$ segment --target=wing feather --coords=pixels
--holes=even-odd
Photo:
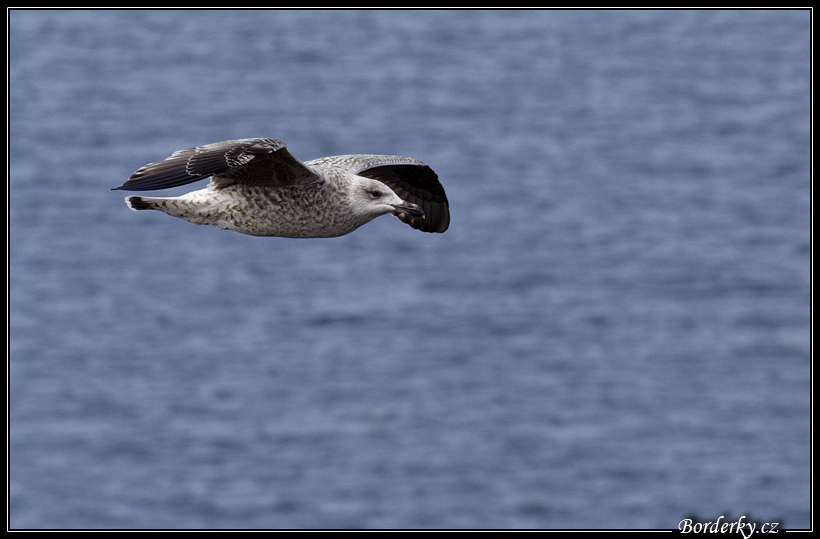
[[[138,191],[163,189],[189,184],[213,176],[219,188],[235,183],[247,183],[259,185],[287,185],[303,180],[317,178],[315,172],[295,158],[281,141],[265,138],[252,138],[220,142],[177,151],[163,161],[148,164],[140,168],[121,186],[115,189]]]
[[[398,214],[399,219],[416,229],[427,232],[445,232],[449,226],[450,219],[448,199],[436,173],[426,164],[416,159],[393,156],[366,156],[363,160],[363,167],[356,174],[380,181],[389,187],[404,200],[421,206],[425,215],[421,217],[413,217],[407,214]]]

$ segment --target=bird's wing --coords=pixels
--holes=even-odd
[[[163,161],[149,164],[140,168],[121,186],[115,189],[138,191],[163,189],[188,184],[213,176],[218,188],[237,183],[278,186],[291,184],[301,181],[318,179],[318,175],[293,156],[281,141],[265,138],[251,138],[220,142],[177,151]]]
[[[436,173],[425,163],[415,158],[396,156],[372,155],[346,155],[319,159],[307,162],[308,165],[320,165],[325,164],[344,168],[352,173],[380,181],[388,186],[403,200],[419,205],[424,211],[424,217],[413,217],[405,213],[399,214],[399,219],[416,229],[427,232],[443,232],[447,230],[450,221],[449,204],[443,187],[439,181]]]

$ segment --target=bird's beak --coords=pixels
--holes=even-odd
[[[401,203],[403,204],[398,204],[394,205],[394,215],[397,215],[401,213],[406,213],[413,217],[424,217],[424,212],[419,205],[406,202]]]

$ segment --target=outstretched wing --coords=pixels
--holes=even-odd
[[[243,183],[259,185],[288,185],[300,181],[317,178],[316,174],[292,155],[281,141],[265,138],[251,138],[220,142],[177,151],[163,161],[149,164],[140,168],[121,186],[115,189],[138,191],[163,189],[189,184],[213,176],[219,188],[235,183]]]
[[[306,164],[325,163],[343,167],[355,174],[380,181],[388,186],[403,200],[420,205],[424,212],[424,217],[413,217],[405,213],[399,214],[399,219],[416,229],[427,232],[436,232],[441,233],[447,230],[450,221],[449,204],[443,187],[439,181],[436,173],[425,163],[415,158],[396,156],[370,155],[346,155],[319,159]]]

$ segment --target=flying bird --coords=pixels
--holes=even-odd
[[[140,167],[118,190],[143,191],[163,189],[184,185],[211,177],[206,188],[175,197],[128,196],[124,201],[133,210],[157,210],[193,223],[214,226],[256,236],[275,236],[297,238],[342,236],[381,215],[392,214],[411,227],[426,232],[445,232],[449,225],[449,204],[444,190],[435,172],[424,162],[411,157],[376,155],[343,155],[320,158],[303,163],[292,155],[281,141],[268,138],[250,138],[215,143],[177,151],[164,160]]]

